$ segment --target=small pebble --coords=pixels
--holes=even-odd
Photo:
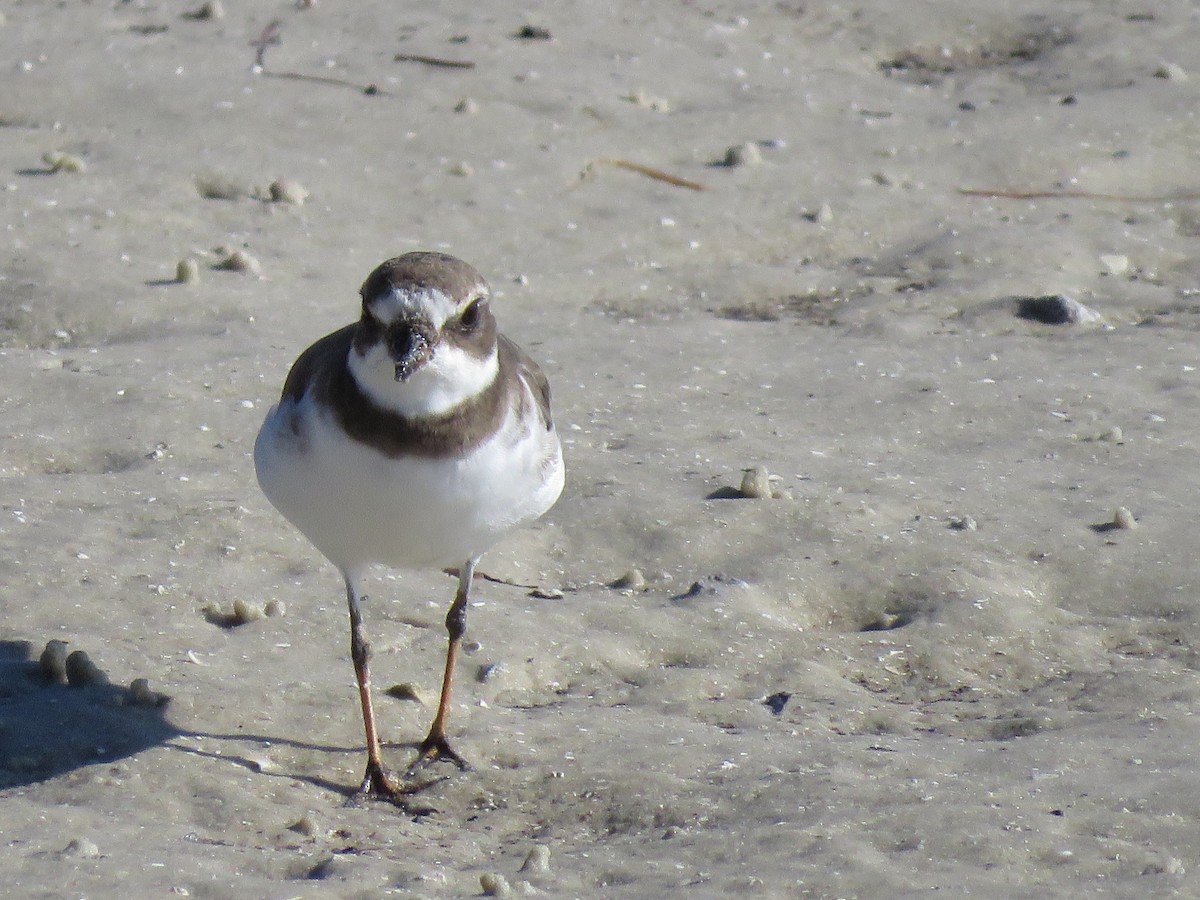
[[[478,113],[480,109],[479,104],[473,99],[468,97],[459,101],[454,108],[454,111],[461,114],[474,115]]]
[[[449,166],[447,170],[448,174],[461,177],[470,177],[474,176],[475,172],[474,168],[468,163],[464,161],[460,161]]]
[[[263,610],[264,614],[268,617],[273,618],[283,617],[286,613],[286,606],[283,602],[276,600],[270,600],[264,605]]]
[[[549,846],[538,844],[533,846],[527,855],[520,869],[521,873],[538,874],[547,874],[550,870],[549,862],[551,853]]]
[[[480,876],[480,884],[483,894],[486,896],[509,898],[515,895],[511,886],[503,876],[497,873],[486,873]]]
[[[246,758],[246,762],[253,771],[264,774],[268,774],[279,771],[279,766],[267,756],[255,756]]]
[[[198,282],[200,269],[198,263],[194,258],[189,257],[183,259],[178,262],[176,267],[175,282],[182,284],[192,284]]]
[[[772,497],[771,476],[766,467],[760,465],[745,470],[739,490],[743,497],[751,499],[768,499]]]
[[[1129,260],[1127,256],[1116,254],[1102,254],[1099,259],[1105,273],[1111,275],[1120,275],[1126,272],[1129,268]]]
[[[57,684],[67,684],[67,671],[66,664],[67,656],[66,643],[60,640],[52,640],[47,643],[39,659],[39,665],[44,675],[49,682]]]
[[[77,650],[68,655],[65,661],[65,672],[68,683],[72,686],[81,687],[96,684],[109,684],[109,678],[98,668],[85,651]]]
[[[233,604],[233,614],[236,624],[245,624],[263,619],[266,615],[264,609],[257,605],[242,599],[236,599]]]
[[[978,525],[975,519],[969,515],[965,515],[960,517],[951,518],[948,523],[948,527],[952,530],[961,531],[974,531],[978,529]]]
[[[216,20],[223,19],[226,13],[222,3],[218,0],[208,0],[193,12],[187,14],[187,18],[199,20]]]
[[[476,673],[476,681],[480,683],[485,683],[492,680],[506,671],[504,664],[499,662],[484,664],[479,666]]]
[[[530,25],[525,25],[512,35],[514,38],[524,40],[552,40],[552,33],[547,29],[543,27]]]
[[[410,682],[394,684],[385,691],[387,695],[400,700],[410,701],[415,702],[422,706],[428,705],[422,692],[417,686]]]
[[[1130,510],[1124,507],[1118,507],[1114,512],[1112,522],[1113,528],[1124,530],[1131,530],[1138,528],[1138,523]]]
[[[215,266],[216,269],[238,272],[257,276],[261,274],[261,265],[255,257],[243,250],[239,249],[234,251],[227,257]]]
[[[307,837],[316,837],[321,831],[319,821],[314,814],[310,812],[305,814],[294,822],[287,826],[288,830]]]
[[[756,143],[750,142],[729,147],[724,156],[723,165],[727,167],[736,167],[761,164],[763,160],[761,150]]]
[[[1120,426],[1114,426],[1098,435],[1098,440],[1116,443],[1122,443],[1124,439],[1123,436],[1123,431]]]
[[[298,182],[291,179],[277,179],[268,186],[269,198],[274,202],[284,203],[298,206],[303,205],[309,195],[309,191]]]
[[[231,200],[238,200],[246,197],[253,196],[253,190],[243,183],[227,176],[214,173],[208,173],[197,176],[193,181],[200,196],[205,199]]]
[[[151,690],[148,679],[144,678],[137,678],[130,683],[130,695],[134,705],[151,708],[159,708],[165,706],[170,699],[167,695]]]
[[[1188,76],[1186,72],[1182,66],[1176,63],[1164,63],[1154,71],[1154,77],[1174,81],[1182,82],[1187,80]]]
[[[51,173],[62,172],[76,174],[86,172],[87,166],[83,159],[75,155],[59,151],[54,151],[43,154],[42,159],[50,168]]]
[[[97,845],[89,839],[83,838],[77,838],[70,841],[63,850],[59,852],[60,857],[69,858],[94,859],[100,857],[100,851]]]
[[[610,583],[610,587],[619,591],[636,592],[646,589],[646,579],[639,569],[635,568],[631,568],[627,572],[617,579]]]
[[[643,89],[638,88],[632,91],[623,98],[639,106],[656,112],[667,113],[670,111],[670,105],[667,99],[650,95]]]
[[[780,716],[790,700],[792,696],[791,692],[781,691],[770,695],[763,700],[763,704],[768,708],[773,715]]]
[[[823,201],[814,217],[814,221],[819,224],[828,224],[832,222],[833,218],[833,210],[829,203]]]
[[[1064,295],[1045,295],[1013,298],[1017,301],[1016,315],[1021,318],[1052,325],[1075,324],[1104,324],[1105,320],[1098,313],[1075,300]]]

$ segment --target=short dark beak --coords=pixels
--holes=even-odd
[[[431,356],[435,334],[431,324],[419,321],[398,323],[393,326],[389,335],[389,348],[395,364],[395,379],[399,382],[407,380],[427,362]]]

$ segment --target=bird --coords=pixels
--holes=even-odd
[[[370,273],[360,288],[361,308],[358,320],[317,340],[297,358],[286,377],[279,400],[266,415],[253,448],[256,476],[266,499],[342,574],[349,612],[351,651],[365,733],[367,764],[362,783],[351,797],[401,802],[412,789],[384,766],[372,700],[369,668],[370,646],[362,617],[364,576],[373,567],[456,570],[458,585],[445,620],[448,641],[439,702],[434,719],[407,774],[439,759],[470,768],[448,741],[447,728],[456,663],[465,630],[473,573],[482,554],[509,532],[540,517],[557,502],[565,482],[562,451],[551,413],[550,383],[533,358],[497,330],[490,285],[474,267],[444,252],[415,251],[384,261]]]

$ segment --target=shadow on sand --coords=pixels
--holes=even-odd
[[[126,687],[110,684],[102,677],[75,684],[57,683],[39,662],[32,642],[0,640],[0,789],[39,782],[85,765],[118,760],[163,743],[181,733],[165,717],[165,697],[156,702]]]

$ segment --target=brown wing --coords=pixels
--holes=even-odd
[[[537,402],[540,417],[547,431],[553,429],[551,409],[551,390],[548,380],[536,362],[516,344],[502,334],[498,336],[499,352],[510,355],[515,364],[515,371],[522,380],[529,385]]]
[[[314,388],[323,393],[328,389],[330,374],[345,364],[350,349],[357,323],[353,323],[320,339],[304,351],[293,365],[284,383],[281,399],[299,401],[309,389]]]

